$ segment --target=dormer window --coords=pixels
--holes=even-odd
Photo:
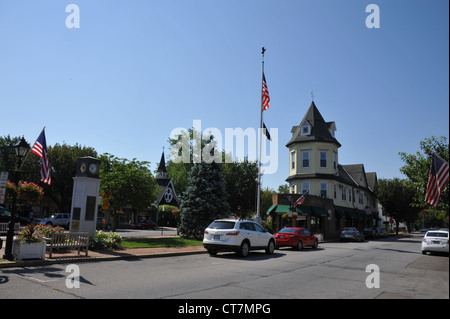
[[[301,127],[301,134],[302,136],[306,136],[311,134],[311,127],[309,123],[307,122],[305,122]]]

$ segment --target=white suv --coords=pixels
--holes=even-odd
[[[209,254],[212,256],[216,255],[219,251],[233,251],[244,257],[248,255],[250,250],[259,249],[265,249],[267,254],[272,254],[275,249],[275,239],[273,235],[268,232],[262,227],[254,221],[226,219],[215,220],[215,221],[205,229],[204,234],[203,246],[207,249]]]

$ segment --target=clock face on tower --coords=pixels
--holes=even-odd
[[[97,163],[91,163],[89,166],[89,170],[90,174],[94,175],[98,174],[99,168]]]
[[[79,171],[84,174],[86,172],[87,166],[86,162],[82,161],[79,166]]]
[[[92,157],[82,157],[84,158],[79,158],[77,163],[76,176],[79,177],[84,177],[99,178],[100,160],[97,159]]]

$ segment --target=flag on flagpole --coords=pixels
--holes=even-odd
[[[264,111],[268,109],[269,109],[269,103],[270,99],[265,77],[264,73],[263,71],[263,75],[262,92],[262,110]]]
[[[439,204],[440,196],[446,184],[449,180],[449,164],[435,153],[432,153],[432,160],[429,175],[426,193],[425,201],[437,208]]]
[[[263,129],[266,136],[269,141],[271,141],[271,137],[269,132],[264,122],[263,123]]]
[[[293,208],[296,208],[296,206],[301,205],[302,205],[306,197],[307,192],[308,194],[308,189],[306,192],[301,195],[297,201],[293,204]]]
[[[44,128],[33,146],[31,151],[35,154],[40,157],[42,161],[41,166],[41,181],[48,184],[49,185],[51,185],[51,181],[50,168],[48,158],[46,141],[45,134],[45,126]]]

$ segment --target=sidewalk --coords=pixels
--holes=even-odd
[[[21,267],[26,267],[43,265],[69,263],[92,262],[117,260],[124,259],[138,259],[145,258],[168,257],[181,255],[207,253],[206,249],[201,246],[188,246],[184,247],[172,247],[150,248],[142,248],[98,251],[90,250],[89,249],[88,256],[85,256],[85,252],[82,250],[79,256],[77,250],[72,251],[54,252],[50,260],[47,252],[45,260],[34,259],[32,260],[23,260],[22,262],[10,261],[2,259],[4,252],[4,246],[0,251],[0,268]]]

